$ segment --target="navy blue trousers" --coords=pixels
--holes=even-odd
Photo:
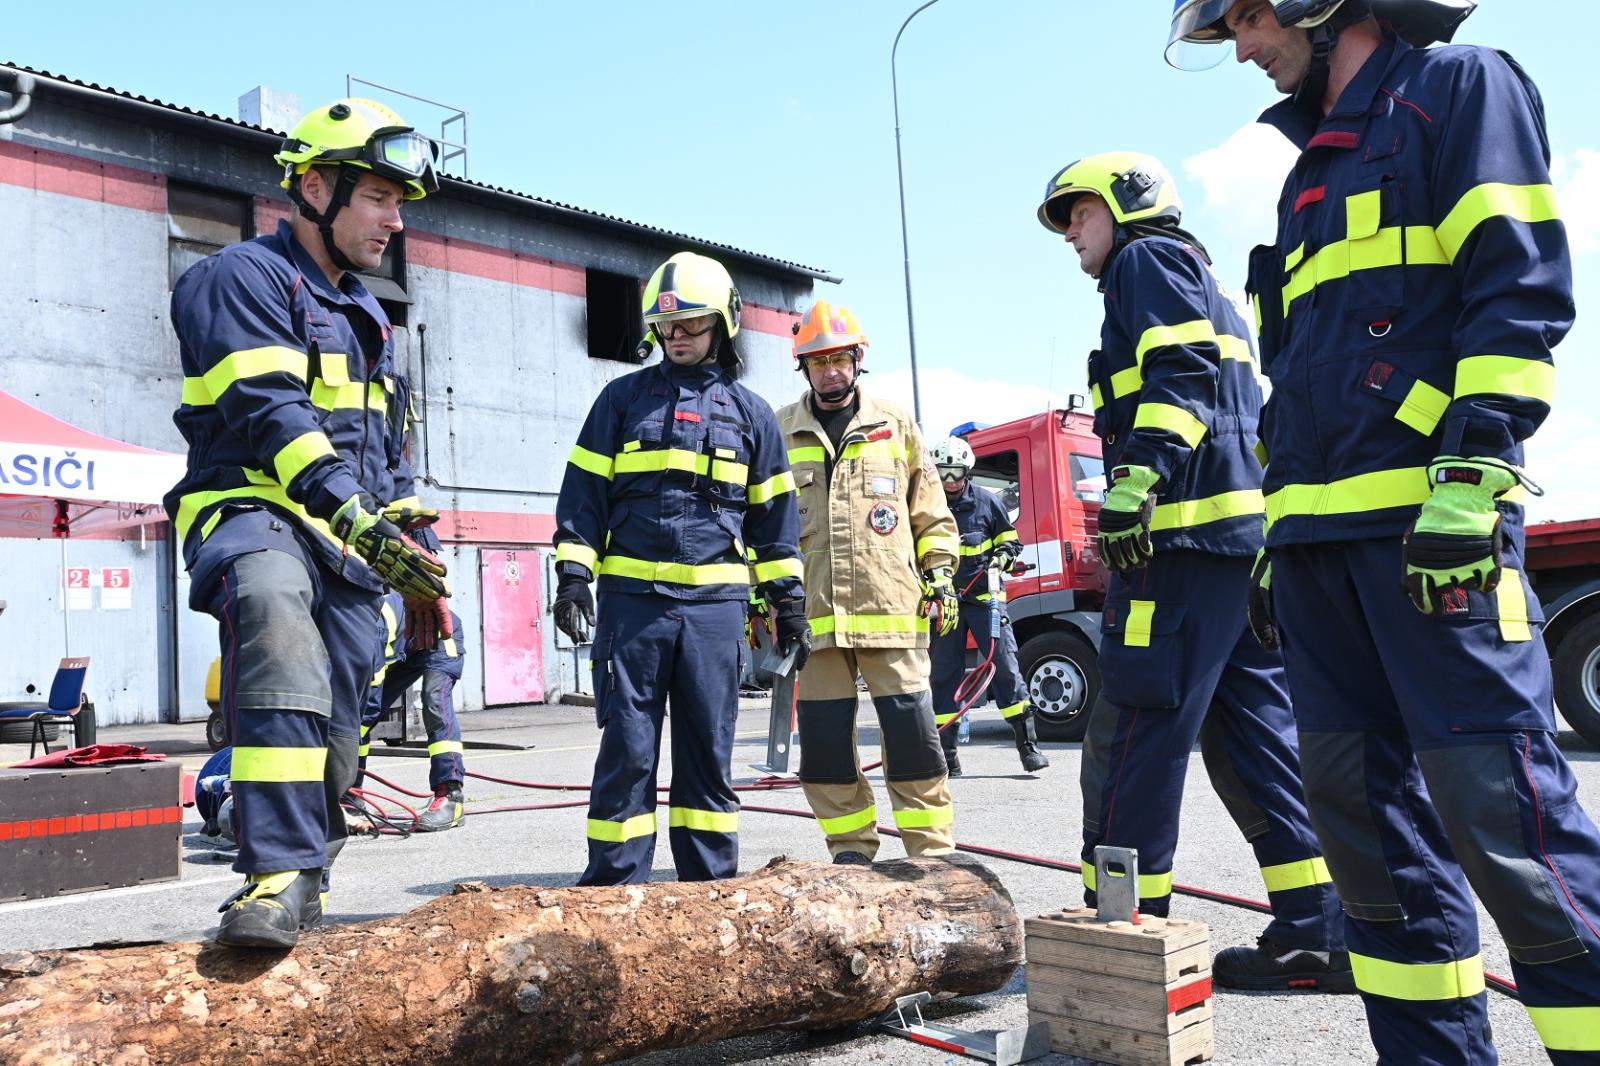
[[[369,698],[362,717],[360,768],[365,769],[369,745],[368,734],[386,711],[400,701],[404,693],[421,678],[422,684],[422,717],[429,745],[430,772],[429,787],[434,790],[445,784],[461,785],[464,781],[464,768],[462,736],[453,700],[454,685],[460,679],[461,667],[459,658],[454,660],[454,670],[423,665],[434,654],[430,651],[390,663],[381,682],[369,686]]]
[[[1574,777],[1555,744],[1550,665],[1538,624],[1539,610],[1521,577],[1521,537],[1508,544],[1501,589],[1468,593],[1462,610],[1432,618],[1418,612],[1401,589],[1401,543],[1398,538],[1274,548],[1272,591],[1300,728],[1307,799],[1346,911],[1352,963],[1381,1063],[1486,1064],[1498,1061],[1489,1037],[1476,913],[1468,884],[1491,914],[1506,943],[1521,996],[1555,1063],[1600,1062],[1600,835],[1576,799]]]
[[[657,838],[657,773],[662,730],[671,722],[672,766],[668,814],[670,847],[680,881],[726,878],[737,874],[739,803],[732,787],[731,762],[744,643],[745,602],[741,601],[688,602],[654,594],[606,593],[600,599],[592,656],[597,722],[603,733],[594,773],[587,827],[589,861],[580,885],[611,885],[649,880]]]
[[[936,725],[942,726],[956,714],[955,693],[965,672],[967,634],[971,633],[980,658],[989,654],[991,637],[995,639],[994,659],[995,673],[988,689],[1002,717],[1009,720],[1028,713],[1027,691],[1018,664],[1017,644],[1002,603],[998,631],[992,624],[989,604],[962,601],[959,611],[959,623],[949,635],[934,635],[931,642],[932,686]]]
[[[1280,657],[1262,650],[1248,629],[1245,606],[1251,559],[1182,550],[1161,551],[1146,568],[1112,579],[1102,623],[1102,699],[1093,710],[1085,743],[1081,779],[1084,803],[1083,856],[1087,897],[1093,906],[1093,855],[1098,844],[1138,849],[1141,911],[1168,915],[1183,789],[1190,756],[1198,737],[1212,786],[1257,856],[1274,914],[1264,934],[1281,945],[1312,950],[1343,950],[1343,917],[1303,800],[1295,729]]]

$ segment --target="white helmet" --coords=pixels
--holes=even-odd
[[[935,445],[931,450],[931,457],[936,467],[961,467],[970,473],[976,462],[975,455],[966,441],[959,437],[949,437]]]

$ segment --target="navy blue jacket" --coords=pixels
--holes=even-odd
[[[764,586],[769,603],[803,596],[795,486],[777,420],[769,404],[714,364],[685,368],[664,361],[611,381],[593,404],[569,459],[557,505],[557,561],[560,572],[598,573],[601,592],[658,593],[683,600],[747,600],[752,580]]]
[[[1263,420],[1270,544],[1283,544],[1400,535],[1429,493],[1425,467],[1439,455],[1492,456],[1520,465],[1523,442],[1547,416],[1555,385],[1551,349],[1568,331],[1575,315],[1565,229],[1556,216],[1542,106],[1536,89],[1509,57],[1484,47],[1454,46],[1418,50],[1389,37],[1366,62],[1325,119],[1285,100],[1261,116],[1302,149],[1280,199],[1277,243],[1252,253],[1250,289],[1256,295],[1263,363],[1273,387]],[[1521,526],[1520,488],[1502,504],[1512,530]]]
[[[412,472],[402,451],[409,392],[394,365],[392,331],[383,310],[354,274],[347,273],[335,289],[282,221],[274,234],[231,246],[191,267],[175,286],[171,309],[184,375],[182,402],[173,419],[189,445],[186,475],[164,500],[181,542],[187,567],[195,570],[201,546],[225,518],[244,509],[266,510],[289,520],[319,562],[363,587],[378,589],[383,585],[355,554],[347,554],[327,523],[349,496],[367,491],[381,504],[415,502]]]
[[[995,493],[969,480],[963,491],[954,499],[946,497],[960,534],[960,562],[955,578],[955,586],[965,602],[987,602],[990,591],[986,568],[994,549],[1004,542],[1018,542],[1019,538],[1006,508]]]
[[[1123,464],[1148,467],[1161,476],[1151,529],[1155,549],[1184,548],[1226,555],[1253,555],[1262,544],[1262,470],[1255,451],[1261,400],[1246,324],[1198,252],[1175,239],[1157,236],[1135,239],[1116,252],[1101,279],[1106,311],[1100,349],[1089,356],[1089,381],[1107,471]]]

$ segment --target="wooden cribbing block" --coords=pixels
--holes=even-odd
[[[1052,1051],[1124,1066],[1184,1066],[1213,1058],[1212,993],[1208,928],[1187,920],[1143,917],[1140,923],[1100,922],[1093,910],[1072,908],[1025,921],[1030,1022],[1049,1022]]]

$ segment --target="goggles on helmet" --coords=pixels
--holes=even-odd
[[[806,355],[801,357],[802,364],[809,369],[844,369],[853,365],[859,355],[859,349],[853,347],[846,349],[815,355]]]
[[[433,141],[407,127],[379,129],[363,144],[358,147],[322,150],[313,163],[336,163],[349,162],[365,164],[380,176],[403,183],[418,182],[427,193],[437,192],[438,186],[432,165],[437,160],[438,148]]]
[[[938,466],[938,470],[941,482],[952,483],[962,481],[966,479],[970,471],[964,466]]]
[[[716,312],[700,312],[691,316],[657,319],[653,322],[653,327],[659,336],[665,339],[679,333],[692,338],[699,338],[715,328],[719,317]]]

